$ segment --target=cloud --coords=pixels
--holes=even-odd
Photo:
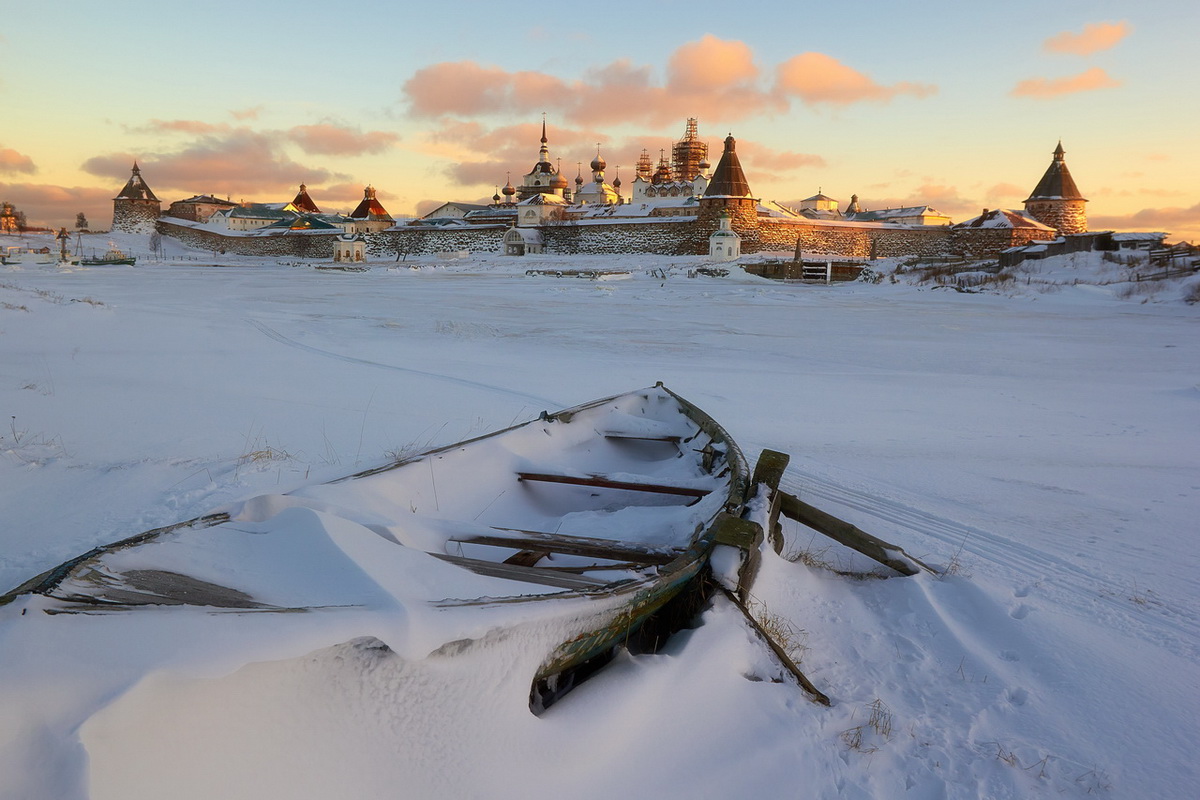
[[[922,98],[937,92],[933,85],[901,82],[888,86],[878,84],[866,75],[823,53],[807,52],[795,56],[778,66],[776,73],[776,90],[784,96],[796,96],[809,105],[824,103],[835,105],[845,105],[860,102],[887,102],[899,95],[907,94]]]
[[[1019,82],[1009,94],[1016,97],[1031,97],[1039,99],[1047,99],[1073,93],[1118,87],[1122,83],[1112,78],[1100,67],[1093,67],[1075,76],[1055,79],[1039,78],[1029,79]]]
[[[0,197],[14,204],[16,209],[25,213],[30,224],[47,227],[67,227],[70,231],[74,226],[76,214],[82,211],[94,228],[107,228],[111,221],[112,211],[112,198],[118,189],[100,189],[88,187],[67,187],[45,184],[19,183],[0,183]]]
[[[162,189],[173,189],[188,193],[205,193],[260,196],[264,193],[280,195],[293,192],[299,183],[318,184],[333,180],[347,180],[348,176],[333,173],[323,168],[308,167],[292,160],[283,150],[283,143],[279,137],[270,133],[258,133],[243,129],[234,129],[225,134],[201,136],[178,151],[166,153],[145,153],[137,156],[144,177],[156,194],[163,195]],[[82,166],[83,170],[97,176],[125,181],[134,158],[128,154],[108,154],[87,159]]]
[[[168,133],[182,133],[194,135],[201,135],[225,132],[230,130],[230,125],[223,123],[211,123],[194,120],[163,120],[153,119],[144,125],[130,128],[131,132]]]
[[[342,182],[328,185],[317,189],[309,188],[309,193],[320,207],[325,203],[347,203],[356,205],[364,198],[364,185],[356,182]],[[377,190],[377,199],[383,200],[392,196],[383,190]]]
[[[234,119],[240,121],[257,119],[264,108],[262,104],[239,110],[231,110],[229,113]]]
[[[737,144],[737,153],[741,163],[758,171],[787,172],[809,167],[826,167],[826,160],[819,155],[789,151],[778,151],[754,142],[738,139]],[[720,150],[709,153],[710,162],[715,165],[720,156]]]
[[[1170,232],[1172,241],[1187,240],[1200,240],[1200,202],[1188,208],[1178,207],[1149,208],[1125,215],[1105,215],[1089,214],[1088,225],[1091,230],[1149,230]]]
[[[470,61],[436,63],[417,71],[402,87],[410,115],[421,118],[472,118],[551,111],[570,124],[636,123],[664,125],[690,116],[729,122],[765,112],[786,111],[792,102],[842,104],[871,101],[885,102],[904,94],[923,98],[936,91],[936,86],[904,82],[884,86],[827,55],[807,52],[786,61],[771,73],[765,73],[755,62],[754,53],[746,43],[708,35],[684,44],[669,54],[664,78],[658,79],[651,67],[623,59],[587,68],[580,80],[567,81],[552,75],[531,71],[512,72]],[[766,86],[774,75],[774,86]]]
[[[1049,38],[1043,43],[1043,47],[1047,52],[1068,54],[1085,56],[1114,47],[1131,32],[1132,28],[1128,22],[1122,21],[1115,23],[1106,22],[1085,24],[1082,33],[1065,31]]]
[[[445,203],[445,200],[438,200],[426,199],[417,202],[415,213],[419,218],[424,216]]]
[[[1028,187],[1023,187],[1010,183],[998,183],[987,189],[984,196],[994,205],[1001,200],[1007,201],[1012,198],[1018,197],[1023,199],[1029,191]]]
[[[699,41],[686,43],[675,50],[668,60],[667,70],[668,86],[675,90],[690,93],[720,92],[732,89],[751,88],[760,74],[753,62],[753,52],[744,42],[721,40],[707,33]]]
[[[36,166],[31,158],[11,148],[0,148],[0,173],[33,173],[37,170]]]
[[[363,133],[356,129],[330,123],[292,127],[288,133],[289,138],[310,154],[319,155],[359,155],[384,152],[399,140],[399,135],[390,132],[380,131],[370,131]]]
[[[510,73],[495,67],[485,67],[470,61],[437,63],[417,71],[404,85],[403,90],[409,100],[411,113],[422,118],[456,114],[466,116],[510,111],[524,113],[536,109],[560,105],[570,100],[570,88],[561,80],[539,73],[526,71]]]

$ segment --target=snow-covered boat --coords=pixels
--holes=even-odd
[[[302,611],[317,615],[361,615],[340,629],[374,637],[406,654],[447,653],[510,629],[537,628],[540,635],[523,637],[540,650],[530,704],[537,711],[568,687],[577,670],[586,670],[636,633],[655,615],[703,594],[704,576],[716,543],[739,524],[751,483],[745,459],[726,431],[700,409],[661,385],[591,402],[483,436],[394,461],[334,480],[253,498],[202,517],[95,548],[23,584],[0,601],[38,614],[196,614]]]
[[[130,256],[112,244],[103,256],[82,257],[79,263],[83,266],[101,266],[124,265],[134,266],[137,257]]]

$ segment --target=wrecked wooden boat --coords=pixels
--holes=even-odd
[[[373,635],[401,653],[447,654],[515,627],[540,625],[540,664],[532,677],[530,707],[540,712],[620,644],[660,623],[667,607],[703,595],[709,560],[718,541],[735,544],[751,482],[745,458],[727,432],[699,408],[660,385],[558,411],[497,432],[397,460],[327,482],[259,496],[208,515],[93,549],[23,584],[0,601],[44,614],[184,613],[190,607],[208,614],[301,612],[334,616],[367,609],[354,632]]]

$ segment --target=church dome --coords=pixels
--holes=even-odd
[[[569,184],[568,180],[559,172],[555,172],[550,184],[551,188],[556,189],[563,189],[568,188]]]
[[[606,167],[606,162],[598,152],[596,156],[591,162],[590,165],[592,171],[603,171]]]

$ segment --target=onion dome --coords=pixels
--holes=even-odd
[[[606,162],[598,152],[595,158],[591,161],[590,166],[593,172],[602,171],[606,169]]]
[[[565,189],[569,187],[569,182],[561,173],[561,171],[556,171],[550,183],[551,189]]]
[[[510,176],[506,181],[505,185],[501,191],[506,198],[510,198],[516,193],[516,189],[512,185]]]
[[[499,203],[501,199],[498,188],[496,192],[492,197],[493,203]]]

